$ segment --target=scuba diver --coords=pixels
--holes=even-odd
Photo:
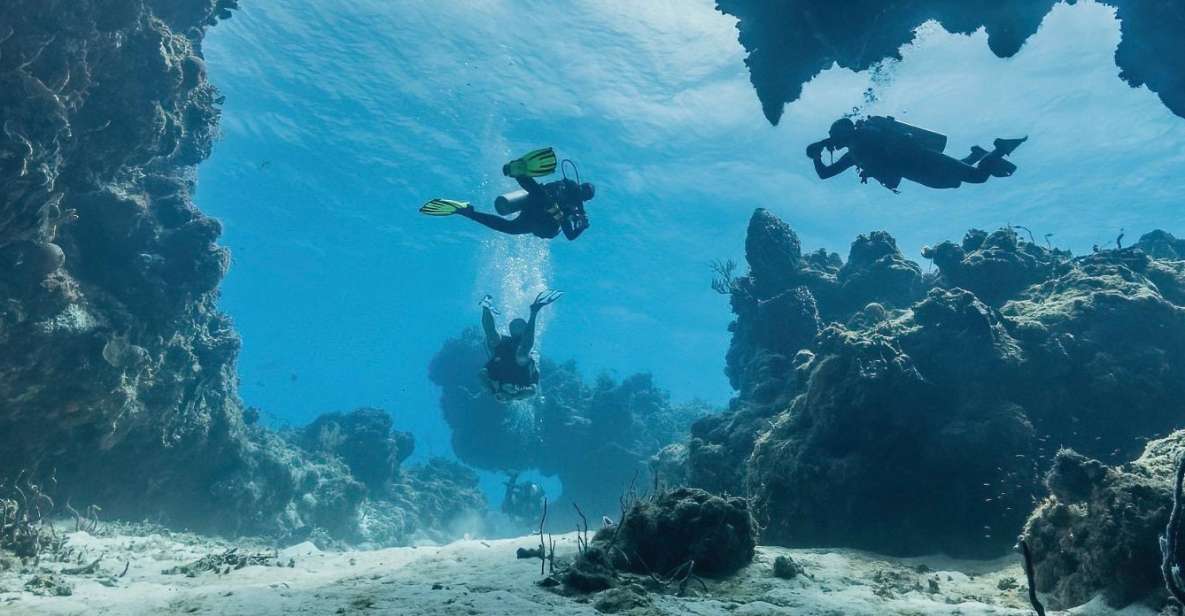
[[[996,139],[990,152],[978,146],[973,147],[969,156],[960,160],[944,154],[947,141],[946,136],[900,122],[891,117],[872,116],[858,121],[844,118],[832,123],[828,138],[812,144],[806,150],[807,156],[813,160],[819,179],[829,179],[855,166],[858,170],[863,184],[871,177],[895,193],[903,178],[933,188],[957,188],[963,183],[984,183],[991,177],[1009,177],[1017,170],[1016,165],[1004,159],[1028,139]],[[826,165],[821,159],[823,149],[833,152],[844,148],[848,149],[838,161]]]
[[[533,151],[503,166],[502,174],[516,179],[522,189],[498,197],[494,202],[498,215],[476,211],[468,202],[438,198],[430,201],[419,209],[423,214],[435,216],[461,215],[502,233],[516,235],[529,233],[544,239],[554,238],[562,231],[567,240],[574,240],[590,225],[583,204],[595,197],[594,184],[580,182],[579,173],[574,162],[566,159],[560,164],[562,179],[540,185],[535,179],[555,172],[558,163],[553,149],[549,147]],[[563,164],[571,164],[575,179],[568,178]],[[516,212],[517,216],[511,219],[502,217]]]
[[[546,496],[544,489],[540,484],[532,481],[518,482],[519,472],[511,472],[507,480],[504,484],[506,487],[501,507],[501,511],[518,523],[532,523],[538,521],[545,506]]]
[[[537,365],[531,354],[533,348],[537,314],[544,307],[558,300],[564,293],[556,291],[544,291],[539,293],[530,307],[530,320],[514,319],[509,324],[509,336],[503,336],[496,329],[494,317],[495,313],[491,296],[487,295],[481,300],[482,314],[482,327],[486,337],[486,347],[490,358],[479,374],[480,378],[500,402],[530,398],[536,393],[539,376]]]

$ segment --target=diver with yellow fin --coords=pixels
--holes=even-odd
[[[957,188],[963,183],[984,183],[991,177],[1009,177],[1017,170],[1016,165],[1004,159],[1028,139],[996,139],[990,152],[978,146],[973,147],[970,155],[959,160],[943,153],[947,142],[946,136],[897,121],[892,117],[872,116],[858,121],[842,118],[831,125],[828,138],[807,146],[807,156],[813,160],[816,172],[821,179],[829,179],[853,167],[857,167],[862,183],[872,178],[896,193],[902,178],[933,188]],[[828,165],[821,161],[823,149],[833,152],[838,149],[847,149],[838,161]]]
[[[530,320],[514,319],[509,323],[509,336],[504,336],[497,331],[492,297],[487,295],[481,300],[482,314],[482,328],[486,338],[486,348],[490,358],[480,372],[479,376],[491,393],[501,402],[530,398],[536,394],[540,375],[532,353],[534,343],[537,313],[544,307],[558,300],[564,293],[557,291],[544,291],[539,293],[530,307]]]
[[[533,178],[553,174],[557,167],[557,158],[551,147],[533,151],[503,166],[503,174],[516,179],[522,189],[498,197],[494,203],[498,215],[476,211],[468,202],[437,198],[430,201],[419,209],[423,214],[434,216],[462,215],[499,232],[515,235],[529,233],[544,239],[554,238],[562,231],[567,239],[574,240],[590,225],[583,204],[595,197],[595,187],[590,183],[581,183],[575,163],[565,159],[560,166],[562,179],[542,185]],[[571,165],[575,179],[568,178],[564,167],[567,163]],[[510,218],[503,217],[516,212],[517,216]]]

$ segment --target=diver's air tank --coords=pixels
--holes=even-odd
[[[864,120],[872,127],[893,134],[904,136],[908,138],[925,149],[940,153],[944,152],[947,144],[947,136],[896,120],[893,116],[872,116]]]
[[[497,197],[494,203],[495,209],[499,215],[506,215],[521,211],[525,206],[529,198],[529,192],[521,189],[516,191],[503,194]]]

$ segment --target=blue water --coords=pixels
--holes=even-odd
[[[222,221],[234,259],[221,302],[243,335],[242,396],[276,422],[304,423],[319,413],[368,405],[391,410],[399,428],[416,432],[420,456],[449,454],[448,436],[426,373],[429,360],[445,339],[478,322],[477,300],[491,292],[507,317],[524,312],[534,292],[550,286],[568,295],[545,313],[539,350],[553,359],[575,358],[587,373],[648,371],[679,400],[698,398],[723,405],[731,394],[722,372],[730,318],[726,300],[710,291],[707,264],[718,257],[742,260],[745,224],[754,207],[768,207],[794,226],[808,249],[824,247],[844,254],[857,233],[890,230],[907,256],[918,259],[921,245],[960,237],[969,228],[1021,224],[1078,253],[1112,242],[1122,227],[1130,240],[1154,227],[1185,233],[1180,167],[1185,160],[1185,125],[1148,92],[1121,84],[1112,57],[1120,32],[1110,9],[1092,2],[1058,6],[1018,56],[1003,61],[990,54],[983,33],[958,37],[931,23],[876,85],[877,103],[863,105],[870,74],[833,69],[813,80],[776,129],[766,123],[751,88],[732,19],[714,12],[711,0],[566,2],[473,0],[319,2],[312,0],[251,2],[210,33],[205,46],[211,77],[226,97],[221,140],[200,173],[198,205]],[[900,196],[845,175],[824,183],[816,178],[802,148],[823,135],[832,120],[856,106],[946,133],[956,154],[999,137],[1031,136],[1013,158],[1021,170],[1012,178],[944,193],[906,184]],[[435,195],[470,200],[482,208],[515,184],[499,175],[502,162],[545,144],[578,161],[583,178],[598,184],[598,197],[587,206],[593,226],[576,242],[500,237],[462,218],[433,219],[415,213],[420,204]]]

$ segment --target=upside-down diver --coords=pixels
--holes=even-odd
[[[536,394],[539,380],[539,370],[532,355],[537,315],[542,308],[558,300],[563,294],[557,291],[544,291],[539,293],[530,307],[529,321],[517,318],[509,322],[509,336],[504,336],[498,332],[495,324],[492,298],[487,294],[481,302],[482,312],[482,326],[486,339],[486,348],[490,358],[479,373],[480,378],[500,402],[530,398]]]

